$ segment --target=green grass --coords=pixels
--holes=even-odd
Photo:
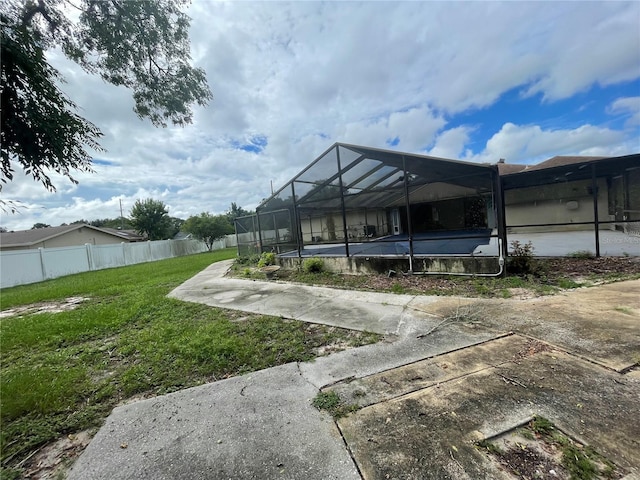
[[[329,391],[327,392],[319,392],[312,401],[312,405],[319,410],[326,410],[335,420],[346,416],[350,413],[357,411],[360,407],[356,404],[346,404],[335,391]]]
[[[477,441],[475,445],[479,448],[486,451],[491,454],[497,455],[502,453],[502,451],[499,446],[490,441],[485,439],[478,442]]]
[[[614,310],[625,314],[628,315],[633,315],[633,311],[631,308],[623,306],[619,306],[621,307],[615,307],[615,309]]]
[[[3,479],[20,476],[19,462],[41,446],[64,435],[99,426],[108,413],[120,402],[138,394],[150,395],[161,394],[235,375],[293,361],[304,361],[314,357],[316,348],[339,339],[355,345],[377,341],[379,336],[354,334],[328,327],[316,326],[264,316],[251,316],[239,323],[233,319],[246,314],[185,302],[165,297],[171,290],[214,262],[235,257],[235,248],[120,268],[84,273],[45,282],[6,289],[1,292],[2,309],[42,302],[58,301],[75,295],[89,298],[74,310],[57,313],[27,314],[0,320],[0,345],[2,353],[0,412],[2,427],[0,441]]]

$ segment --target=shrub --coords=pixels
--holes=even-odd
[[[538,266],[533,257],[534,247],[530,241],[525,244],[515,240],[510,243],[512,249],[509,253],[510,258],[508,264],[511,271],[520,274],[535,274],[538,270]]]
[[[271,252],[263,252],[261,255],[257,265],[260,268],[271,265],[274,265],[276,257],[275,253]]]
[[[568,254],[568,257],[572,258],[581,259],[591,259],[595,258],[595,254],[592,252],[588,250],[580,250]]]
[[[259,262],[260,258],[260,256],[256,254],[252,254],[250,255],[246,255],[240,256],[236,259],[236,263],[239,265],[255,265]]]
[[[324,263],[322,259],[318,258],[310,258],[303,261],[303,271],[307,273],[321,273],[324,269]]]

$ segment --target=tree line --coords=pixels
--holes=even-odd
[[[212,249],[214,241],[235,232],[234,220],[239,217],[253,214],[233,202],[225,214],[214,215],[206,211],[185,220],[169,216],[168,207],[161,201],[148,198],[143,200],[137,200],[132,208],[128,217],[107,218],[88,221],[81,218],[69,224],[85,224],[101,228],[112,228],[122,230],[133,230],[149,240],[161,240],[174,238],[178,232],[183,231],[204,242],[209,250]],[[46,228],[52,226],[44,223],[36,223],[31,229]]]

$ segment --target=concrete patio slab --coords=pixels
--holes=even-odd
[[[443,479],[513,478],[495,467],[476,446],[476,442],[520,426],[537,414],[548,418],[566,433],[590,446],[627,471],[636,472],[640,464],[640,425],[637,421],[640,385],[637,379],[625,377],[559,351],[539,351],[511,362],[502,363],[505,358],[504,343],[515,342],[514,346],[517,351],[523,344],[517,335],[445,355],[414,369],[426,377],[433,375],[433,367],[442,369],[445,364],[467,363],[475,354],[480,364],[495,364],[460,375],[441,375],[440,380],[411,393],[388,400],[378,393],[382,400],[337,421],[364,479],[368,480],[393,478],[414,479]],[[365,385],[408,380],[400,369],[377,374],[366,383],[352,383],[330,387],[339,391],[344,398],[357,399]],[[412,384],[419,386],[423,381],[417,378]]]
[[[472,317],[478,325],[500,332],[512,330],[544,341],[617,371],[624,371],[640,363],[640,279],[566,291],[562,294],[521,300],[517,299],[467,299],[443,297],[435,301],[430,298],[424,303],[419,296],[410,306],[424,312],[443,317],[457,313]]]

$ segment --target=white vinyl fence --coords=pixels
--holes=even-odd
[[[117,267],[200,253],[207,251],[206,244],[198,240],[188,239],[186,240],[170,240],[102,245],[87,244],[80,246],[17,250],[0,252],[0,288],[33,283],[81,272]],[[235,245],[235,236],[228,236],[213,243],[213,251]]]

